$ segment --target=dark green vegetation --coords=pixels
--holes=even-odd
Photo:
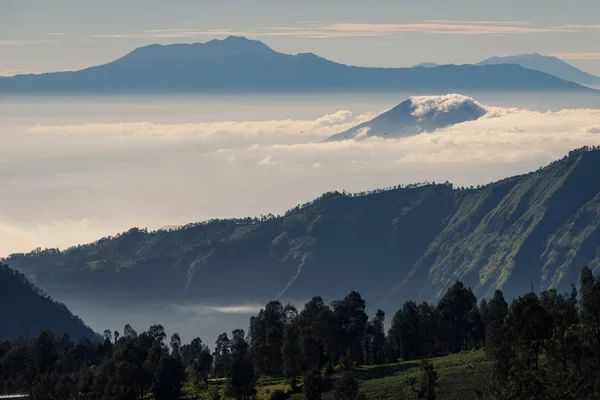
[[[593,90],[572,82],[566,81],[549,74],[524,68],[518,65],[447,65],[434,68],[372,68],[343,65],[321,58],[312,53],[292,55],[276,52],[261,42],[239,37],[230,37],[224,40],[213,40],[206,43],[162,45],[152,45],[139,48],[121,58],[106,64],[77,71],[0,78],[0,93],[80,93],[197,93],[232,92],[236,93],[295,92],[422,92],[442,94],[455,91],[562,91],[593,92]]]
[[[535,172],[510,178],[478,188],[455,188],[448,184],[423,184],[359,194],[328,193],[310,203],[291,209],[282,216],[267,216],[255,219],[217,220],[186,226],[176,230],[151,232],[136,229],[86,245],[81,245],[62,251],[51,249],[12,255],[7,261],[10,266],[36,278],[35,282],[45,291],[89,298],[165,299],[172,300],[268,301],[274,298],[306,298],[321,294],[327,299],[339,298],[352,290],[358,290],[376,306],[390,312],[405,299],[437,300],[450,283],[459,278],[479,296],[490,295],[500,288],[511,298],[531,289],[541,290],[553,286],[565,291],[576,280],[580,265],[589,265],[593,269],[600,267],[600,180],[596,178],[600,167],[600,150],[584,148]]]
[[[595,277],[587,266],[580,273],[580,293],[573,287],[570,293],[562,294],[553,289],[538,294],[531,292],[515,299],[509,307],[501,291],[496,291],[491,299],[478,302],[472,290],[458,281],[451,286],[436,305],[408,301],[395,314],[387,334],[384,329],[385,313],[379,309],[371,320],[366,313],[366,303],[358,292],[351,292],[344,298],[326,305],[320,297],[313,297],[301,310],[272,300],[251,320],[248,334],[239,329],[219,335],[212,353],[199,337],[184,346],[175,332],[167,345],[165,329],[157,324],[139,335],[127,324],[122,333],[105,331],[103,341],[93,344],[85,338],[74,344],[66,334],[60,337],[44,330],[34,339],[0,343],[0,393],[13,392],[28,393],[33,400],[127,400],[230,399],[311,400],[404,399],[591,400],[600,397],[600,277]]]
[[[24,275],[0,263],[0,340],[14,339],[20,336],[26,338],[35,335],[42,329],[48,329],[58,334],[66,333],[75,338],[87,337],[91,340],[97,340],[97,335],[78,318],[71,313],[64,304],[54,301],[29,282]]]

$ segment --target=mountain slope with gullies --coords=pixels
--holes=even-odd
[[[38,285],[48,292],[90,298],[116,298],[145,301],[151,299],[174,301],[262,301],[278,298],[305,299],[316,294],[336,299],[352,290],[358,290],[374,305],[394,304],[407,299],[436,299],[455,280],[460,279],[473,288],[479,297],[502,287],[508,297],[530,290],[554,286],[567,291],[583,266],[600,267],[600,181],[596,178],[600,167],[600,149],[583,148],[572,152],[566,157],[534,172],[475,188],[454,188],[449,184],[422,184],[358,194],[328,193],[310,203],[291,209],[283,216],[259,219],[216,220],[168,231],[149,232],[138,229],[66,250],[46,250],[12,255],[5,262],[33,277]]]

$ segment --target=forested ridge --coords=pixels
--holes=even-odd
[[[73,315],[64,304],[54,301],[28,281],[23,274],[9,268],[5,265],[0,264],[0,340],[9,340],[21,336],[25,338],[37,335],[40,329],[48,329],[58,334],[67,333],[77,339],[85,337],[92,341],[100,338],[80,319]]]
[[[337,400],[374,399],[540,399],[597,399],[600,394],[600,280],[587,266],[580,273],[579,288],[563,294],[554,289],[538,293],[530,292],[518,297],[509,305],[499,289],[490,299],[478,301],[471,288],[458,281],[448,288],[437,304],[407,302],[392,316],[390,329],[384,329],[385,313],[378,309],[370,319],[366,312],[366,303],[360,293],[353,291],[343,298],[328,304],[320,297],[314,297],[300,309],[271,300],[256,316],[251,317],[247,333],[242,329],[220,334],[212,351],[199,337],[184,345],[176,332],[168,340],[163,325],[154,325],[140,334],[127,324],[121,332],[104,331],[103,340],[94,343],[86,339],[74,341],[67,335],[55,335],[44,329],[33,340],[21,339],[0,343],[0,392],[27,393],[35,400],[61,399],[117,400],[236,399],[269,398],[275,400],[333,398]],[[448,383],[437,357],[450,354],[461,355],[455,362],[464,363],[462,376],[454,377],[452,391],[442,393],[439,388]],[[405,360],[423,359],[419,369],[401,379],[393,378],[410,366]],[[485,348],[485,361],[469,356]],[[469,383],[467,376],[478,379],[476,384]]]
[[[97,298],[182,300],[268,301],[274,298],[304,299],[320,294],[326,299],[338,298],[355,289],[371,300],[372,305],[390,311],[395,303],[410,299],[436,301],[450,283],[459,278],[479,296],[490,296],[499,288],[510,298],[530,289],[542,290],[551,287],[567,290],[582,264],[594,269],[600,267],[600,180],[596,179],[600,166],[600,149],[587,147],[571,152],[568,156],[534,172],[478,187],[458,188],[448,183],[428,183],[388,188],[366,193],[327,193],[312,202],[294,208],[280,216],[267,215],[256,218],[215,220],[185,226],[178,229],[151,232],[138,228],[88,244],[64,250],[48,249],[10,256],[6,262],[35,280],[36,285],[50,293]]]

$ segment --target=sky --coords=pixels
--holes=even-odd
[[[534,52],[559,56],[568,62],[589,72],[600,75],[600,2],[596,0],[506,0],[502,1],[476,0],[308,0],[297,1],[277,0],[173,0],[169,1],[149,0],[0,0],[0,75],[8,75],[79,69],[113,60],[140,46],[155,43],[203,42],[232,35],[241,35],[261,40],[276,50],[287,53],[311,52],[334,61],[353,65],[402,67],[424,62],[453,63],[474,63],[493,55],[509,55]]]

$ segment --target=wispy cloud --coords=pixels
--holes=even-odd
[[[159,29],[143,31],[135,31],[132,33],[120,33],[98,34],[90,36],[93,38],[126,39],[160,38],[184,38],[224,36],[249,36],[253,33],[249,31],[241,31],[225,29],[211,30],[205,30],[183,29],[175,28],[177,29]]]
[[[480,21],[454,20],[426,20],[418,23],[407,23],[391,24],[354,22],[329,24],[318,21],[307,21],[299,22],[296,26],[268,27],[257,28],[241,31],[227,28],[210,30],[201,30],[190,28],[153,29],[128,33],[97,34],[93,36],[100,38],[185,38],[207,36],[243,35],[256,37],[267,36],[278,36],[308,38],[370,37],[371,36],[389,36],[407,33],[417,33],[463,35],[526,34],[541,34],[555,32],[570,32],[594,28],[594,26],[586,25],[537,26],[531,21],[496,21],[484,20]]]
[[[323,28],[330,32],[344,32],[352,34],[369,34],[386,35],[410,32],[417,32],[439,34],[474,35],[483,34],[519,34],[546,33],[554,31],[556,28],[528,26],[526,22],[516,24],[493,22],[495,23],[471,22],[461,21],[457,22],[453,21],[443,21],[435,22],[431,21],[422,23],[394,24],[347,23],[332,24]]]
[[[584,25],[570,24],[562,25],[562,27],[568,29],[587,30],[600,29],[600,25]]]
[[[45,34],[48,36],[65,36],[66,34],[67,33],[59,32],[50,32]]]

